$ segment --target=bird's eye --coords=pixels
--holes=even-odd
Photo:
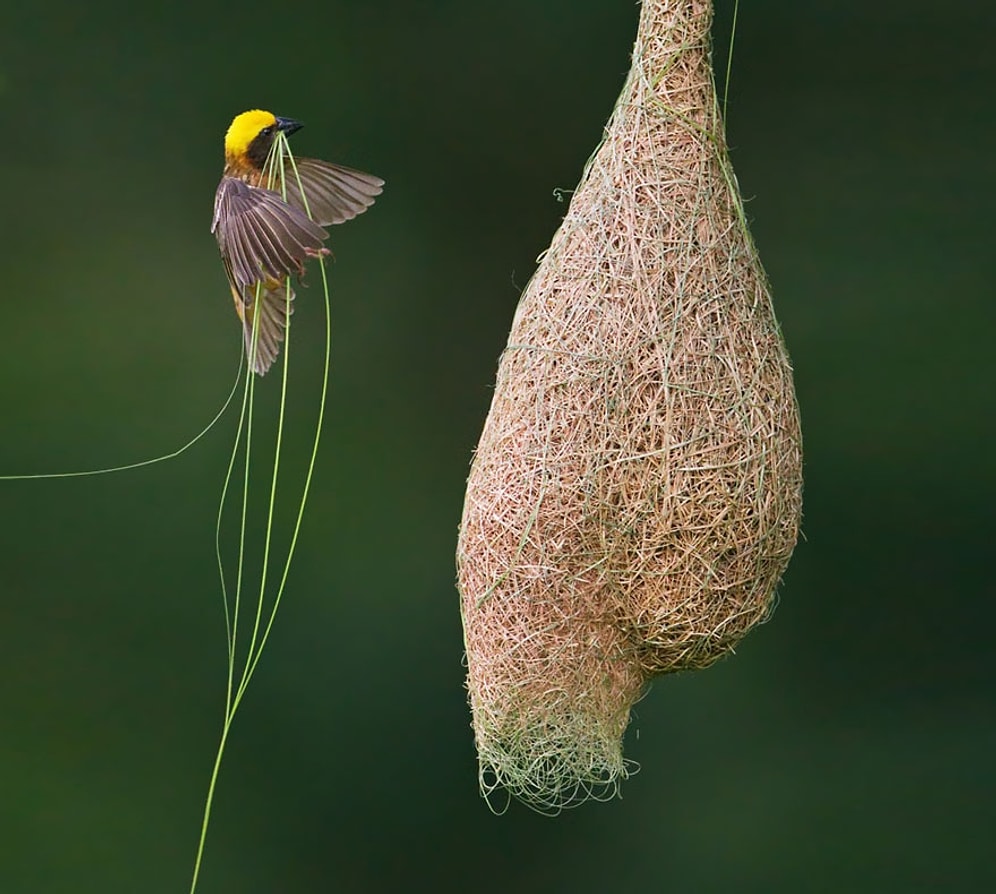
[[[274,131],[274,126],[270,125],[263,128],[260,135],[266,136],[270,136]]]

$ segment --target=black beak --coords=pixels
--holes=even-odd
[[[276,120],[278,129],[286,135],[289,136],[302,128],[303,124],[300,122],[289,118],[277,117]]]

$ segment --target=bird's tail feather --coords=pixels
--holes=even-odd
[[[245,347],[251,369],[258,375],[264,375],[278,356],[288,321],[288,315],[293,312],[294,291],[288,283],[270,279],[258,285],[254,284],[246,287],[244,298],[234,294],[235,307],[243,323]],[[254,325],[259,329],[254,335]],[[258,316],[258,324],[254,322]]]

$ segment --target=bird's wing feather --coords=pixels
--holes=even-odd
[[[384,182],[381,178],[350,168],[310,158],[295,158],[294,165],[287,164],[285,171],[287,201],[296,207],[307,212],[314,221],[323,226],[338,224],[354,218],[373,204],[375,197],[381,194]],[[301,196],[301,186],[307,201],[307,208]]]
[[[212,230],[216,237],[233,285],[240,293],[244,287],[269,277],[278,280],[288,275],[302,273],[305,260],[320,249],[328,234],[298,208],[284,201],[278,193],[249,185],[234,177],[223,177],[217,190]]]

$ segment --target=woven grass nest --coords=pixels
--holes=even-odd
[[[728,158],[711,65],[712,3],[644,0],[629,74],[598,149],[590,160],[557,233],[521,298],[500,363],[493,401],[470,469],[457,555],[470,699],[484,795],[500,787],[539,810],[554,812],[592,797],[610,797],[628,772],[621,745],[631,708],[655,675],[706,667],[729,652],[751,627],[765,619],[796,541],[801,513],[801,435],[790,366]]]

